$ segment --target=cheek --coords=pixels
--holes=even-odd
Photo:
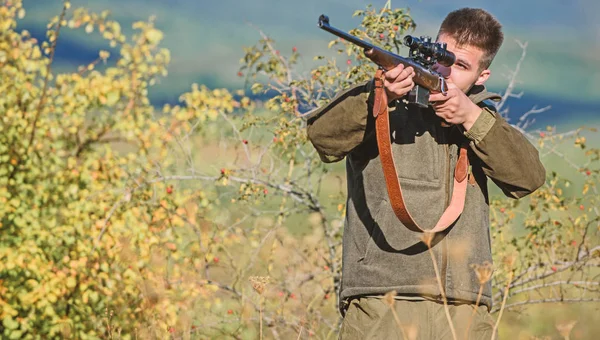
[[[451,73],[450,78],[460,89],[465,90],[471,87],[472,84],[477,80],[477,76],[471,72],[458,68],[453,68]]]

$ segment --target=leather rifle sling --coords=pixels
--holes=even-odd
[[[380,68],[377,72],[374,80],[375,84],[375,94],[373,112],[376,122],[376,135],[380,158],[382,165],[390,202],[394,212],[400,221],[410,230],[416,232],[439,232],[444,230],[454,223],[463,211],[466,197],[467,181],[467,176],[469,165],[466,149],[464,145],[460,147],[460,152],[454,174],[454,184],[453,191],[450,203],[437,223],[432,229],[426,230],[422,228],[416,223],[406,207],[395,165],[392,153],[387,94],[384,87],[384,76],[383,72]]]

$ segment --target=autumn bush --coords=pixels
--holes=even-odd
[[[96,13],[64,3],[63,12],[49,21],[46,39],[39,41],[16,25],[25,14],[21,0],[3,0],[0,9],[0,125],[0,334],[6,339],[94,338],[335,338],[340,321],[337,304],[341,264],[341,237],[345,207],[345,182],[339,166],[323,164],[306,138],[304,116],[308,110],[328,102],[337,91],[372,76],[375,66],[357,48],[337,38],[322,50],[345,56],[315,56],[315,67],[305,76],[296,68],[300,50],[280,51],[266,33],[256,30],[261,40],[242,51],[239,72],[248,82],[248,90],[212,89],[193,83],[177,104],[155,107],[148,96],[149,88],[166,76],[171,53],[160,46],[164,34],[150,21],[133,23],[134,34],[128,37],[108,12]],[[598,149],[587,146],[583,130],[563,132],[551,127],[544,131],[522,130],[538,145],[543,156],[550,155],[573,169],[570,179],[550,170],[546,186],[520,202],[498,197],[491,203],[495,264],[472,264],[475,270],[494,268],[495,312],[526,308],[533,303],[598,301],[598,203]],[[392,9],[389,5],[382,9],[367,8],[356,12],[362,24],[349,32],[400,54],[402,34],[417,27],[406,9]],[[64,30],[80,30],[103,38],[116,55],[98,50],[98,58],[68,73],[53,72],[54,52]]]

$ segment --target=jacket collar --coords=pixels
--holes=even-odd
[[[475,104],[479,104],[485,100],[493,100],[494,102],[498,102],[503,98],[499,94],[487,91],[484,85],[474,85],[471,89],[467,94],[467,95]]]

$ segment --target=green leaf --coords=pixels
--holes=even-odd
[[[116,91],[111,91],[107,93],[106,98],[106,105],[111,106],[115,105],[119,100],[120,99],[118,91],[114,90]]]
[[[10,330],[14,330],[18,328],[20,324],[9,315],[3,319],[3,324],[6,328]]]
[[[23,333],[22,331],[18,330],[14,330],[14,331],[10,333],[9,339],[20,339],[22,337]]]

